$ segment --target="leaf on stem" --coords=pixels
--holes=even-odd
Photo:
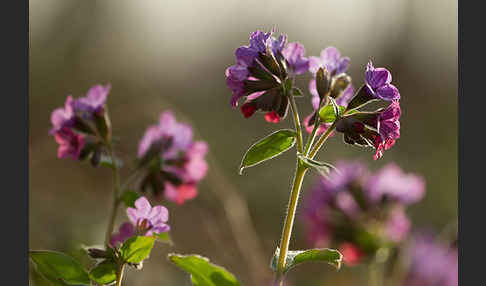
[[[57,285],[64,285],[68,284],[75,285],[90,285],[90,280],[88,274],[77,260],[63,253],[54,251],[29,251],[29,256],[38,272],[43,275],[46,279]]]
[[[295,131],[287,129],[283,129],[275,132],[260,140],[251,146],[245,154],[242,161],[239,169],[239,173],[242,174],[243,169],[257,165],[265,161],[273,158],[279,155],[288,150],[294,146],[296,141],[296,135]]]
[[[303,155],[298,155],[299,159],[302,161],[305,166],[311,168],[315,170],[320,174],[327,177],[330,173],[333,170],[339,172],[339,171],[336,167],[329,163],[317,161],[306,157]]]
[[[98,264],[90,271],[89,276],[93,281],[100,285],[104,285],[109,284],[115,281],[116,280],[116,276],[117,266],[115,262],[108,260],[106,260]]]
[[[319,114],[322,123],[332,123],[342,115],[346,108],[342,106],[337,105],[333,98],[329,98],[331,103],[331,104],[326,105],[319,110]]]
[[[168,259],[178,267],[191,275],[192,284],[196,286],[239,286],[241,285],[235,277],[235,276],[222,267],[214,264],[210,263],[209,259],[198,255],[191,255],[169,254]]]
[[[100,165],[110,168],[115,168],[115,166],[116,163],[116,167],[119,168],[121,168],[123,164],[122,160],[118,158],[115,157],[115,163],[115,164],[114,165],[113,161],[111,157],[104,154],[101,154],[99,162]]]
[[[324,262],[334,266],[338,271],[340,268],[343,256],[339,251],[333,249],[323,248],[319,249],[315,249],[302,250],[292,251],[288,251],[286,259],[285,269],[284,269],[283,273],[285,273],[292,268],[302,263],[307,262]],[[280,249],[277,247],[271,262],[271,267],[276,273],[278,260],[280,253]]]
[[[120,256],[124,262],[128,263],[132,263],[136,264],[141,262],[148,257],[153,247],[156,238],[153,236],[135,236],[130,238],[124,242],[120,249]]]

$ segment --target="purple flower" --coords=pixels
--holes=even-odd
[[[297,42],[293,42],[286,45],[288,46],[282,49],[282,54],[288,62],[292,71],[296,75],[302,74],[308,71],[309,67],[309,59],[304,57],[305,49],[303,45]]]
[[[332,75],[336,75],[345,72],[349,66],[350,62],[349,57],[342,57],[339,51],[334,47],[329,47],[321,51],[320,57],[315,57],[313,56],[309,57],[310,64],[309,65],[309,69],[314,75],[318,71],[320,67],[326,68],[330,73]]]
[[[119,233],[113,235],[110,242],[113,246],[118,243],[122,243],[130,237],[135,235],[150,236],[161,233],[170,231],[170,226],[166,224],[169,214],[167,209],[161,205],[152,207],[149,202],[145,197],[141,197],[135,201],[135,208],[130,207],[125,210],[130,222],[123,223],[120,227]]]
[[[411,260],[409,264],[409,268],[404,285],[409,286],[423,286],[427,285],[442,286],[458,286],[458,255],[457,248],[449,246],[442,242],[436,240],[432,237],[428,235],[419,235],[414,238],[413,243],[408,251],[411,255]]]
[[[370,60],[366,68],[365,76],[366,86],[369,92],[373,97],[378,98],[389,101],[394,100],[400,100],[400,94],[398,90],[395,86],[391,84],[392,78],[391,73],[385,68],[375,68]]]
[[[425,191],[425,183],[423,178],[417,175],[404,173],[399,166],[393,163],[390,163],[384,167],[376,174],[369,178],[366,184],[366,189],[371,200],[376,201],[382,200],[383,197],[398,201],[404,204],[411,204],[417,202],[423,198]]]
[[[204,157],[208,151],[208,144],[202,141],[193,141],[193,133],[192,129],[189,125],[177,122],[171,111],[168,111],[161,114],[158,125],[149,126],[139,144],[138,155],[139,159],[144,159],[147,154],[154,157],[149,160],[156,159],[159,165],[157,171],[149,167],[149,173],[145,181],[150,183],[155,194],[163,191],[166,198],[180,204],[189,199],[194,198],[197,194],[197,184],[203,179],[207,172],[208,167]],[[153,154],[147,152],[154,146],[161,146],[159,153]]]
[[[88,92],[85,97],[81,97],[73,101],[73,107],[75,111],[81,113],[83,118],[90,119],[94,118],[94,114],[99,114],[101,113],[106,102],[107,96],[111,88],[110,84],[105,85],[107,86],[97,85],[93,86]]]
[[[73,101],[72,96],[68,96],[66,99],[64,108],[58,108],[54,110],[51,114],[51,122],[53,126],[53,127],[49,132],[49,134],[53,135],[62,128],[67,127],[69,128],[73,126],[74,122],[74,116],[75,116],[72,105]]]
[[[374,146],[376,150],[374,157],[375,161],[383,156],[383,150],[388,150],[394,145],[396,140],[400,137],[400,123],[399,119],[401,115],[401,110],[400,105],[398,101],[392,101],[392,103],[382,112],[377,116],[376,123],[372,123],[373,127],[377,128],[379,135],[374,138]]]
[[[75,160],[79,159],[80,154],[85,144],[85,140],[83,136],[74,132],[70,128],[65,127],[57,131],[54,135],[56,141],[59,145],[58,150],[58,158],[71,158]]]

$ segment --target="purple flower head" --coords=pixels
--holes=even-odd
[[[105,85],[107,86],[97,85],[93,86],[88,92],[85,97],[81,97],[73,101],[73,108],[75,112],[80,113],[83,118],[88,119],[93,119],[96,114],[100,114],[103,110],[104,104],[105,106],[107,96],[111,88],[110,84]]]
[[[309,70],[309,59],[304,57],[305,49],[303,45],[297,42],[293,42],[287,45],[287,47],[283,48],[282,53],[285,58],[289,64],[291,69],[295,75],[303,74]]]
[[[400,100],[400,94],[398,90],[395,86],[391,84],[392,78],[391,73],[385,68],[375,68],[370,60],[366,67],[365,78],[366,86],[368,89],[368,91],[373,97],[389,101],[396,100]]]
[[[149,202],[145,197],[141,197],[135,201],[135,208],[127,208],[126,212],[129,219],[132,224],[136,228],[136,232],[141,235],[150,236],[153,234],[158,234],[163,232],[167,232],[171,229],[166,223],[168,220],[168,211],[165,207],[160,205],[152,207]]]
[[[334,47],[329,47],[321,51],[320,57],[315,57],[313,56],[309,57],[310,64],[309,65],[309,71],[314,74],[318,71],[320,67],[326,68],[332,76],[337,74],[344,73],[347,69],[349,67],[350,61],[349,57],[342,57],[339,51]]]
[[[395,200],[407,205],[417,202],[423,198],[425,191],[425,183],[423,178],[417,175],[404,173],[399,166],[393,163],[390,163],[384,167],[376,174],[369,178],[366,184],[366,189],[370,199],[376,202],[382,200],[385,196],[389,199]]]
[[[346,189],[349,185],[354,184],[361,184],[362,180],[366,176],[368,171],[364,164],[358,161],[352,162],[340,161],[336,163],[336,167],[338,171],[334,171],[329,174],[329,178],[324,181],[325,186],[332,190],[336,191]]]
[[[75,160],[79,159],[80,154],[85,144],[85,140],[83,136],[74,132],[70,128],[65,127],[57,131],[54,135],[56,141],[59,145],[58,150],[58,158],[71,158]]]
[[[401,115],[401,110],[400,105],[398,101],[392,101],[392,103],[382,112],[378,115],[376,122],[376,127],[380,136],[375,136],[374,141],[374,146],[376,150],[374,157],[375,161],[383,156],[383,150],[388,150],[394,145],[396,140],[400,137],[400,123],[399,119]]]
[[[56,132],[65,127],[69,128],[73,126],[74,122],[74,116],[75,116],[72,105],[73,101],[72,96],[68,96],[66,99],[64,108],[58,108],[54,110],[51,114],[51,122],[53,126],[51,130],[49,132],[50,135],[54,135]]]
[[[170,231],[170,226],[165,223],[168,221],[168,210],[162,205],[152,207],[149,202],[145,197],[141,197],[135,201],[135,208],[127,207],[126,213],[130,222],[126,222],[121,225],[117,234],[113,234],[109,243],[114,246],[125,241],[127,239],[135,235],[150,236],[161,233]]]
[[[139,159],[144,160],[146,156],[155,156],[149,158],[151,161],[156,160],[157,170],[149,167],[149,172],[142,189],[150,185],[156,195],[163,191],[166,198],[179,204],[193,198],[197,195],[197,184],[203,179],[207,172],[208,167],[204,157],[208,151],[208,144],[202,141],[193,141],[193,133],[192,129],[188,124],[177,122],[175,118],[171,112],[168,111],[161,114],[158,125],[154,125],[149,127],[140,141],[138,151],[138,155]],[[155,147],[158,153],[148,152]]]
[[[396,243],[397,243],[405,239],[409,232],[411,225],[410,221],[407,216],[404,210],[403,206],[397,206],[390,211],[388,220],[385,223],[385,234],[388,239]]]
[[[422,234],[415,237],[408,253],[411,253],[411,260],[409,263],[409,268],[404,285],[411,286],[421,286],[425,285],[444,286],[458,286],[458,255],[457,248],[449,246],[442,242],[438,241],[431,236]]]

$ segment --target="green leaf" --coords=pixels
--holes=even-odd
[[[343,106],[338,106],[333,104],[329,104],[327,105],[326,105],[320,109],[319,114],[322,123],[332,123],[344,112],[346,108]]]
[[[192,284],[196,286],[238,286],[242,285],[236,280],[235,276],[222,267],[209,262],[209,259],[198,255],[189,255],[169,254],[168,259],[177,266],[191,275]]]
[[[343,256],[339,251],[332,249],[324,248],[319,249],[300,250],[294,251],[288,251],[287,255],[286,260],[285,268],[283,272],[285,273],[292,268],[302,263],[307,262],[325,262],[333,266],[338,270],[340,269]],[[276,273],[280,249],[277,247],[271,262],[271,267]]]
[[[126,207],[135,207],[134,203],[140,196],[139,194],[134,191],[130,190],[127,190],[122,194],[121,199],[124,203]]]
[[[243,169],[254,166],[279,155],[293,147],[296,141],[296,134],[293,130],[285,129],[283,130],[279,130],[260,140],[251,146],[245,154],[241,163],[239,173],[242,174]]]
[[[100,165],[110,168],[115,168],[115,166],[111,157],[104,154],[102,154],[100,158]],[[115,157],[115,163],[117,168],[121,168],[123,164],[122,160],[118,158]]]
[[[295,97],[300,97],[304,96],[304,94],[301,89],[300,89],[297,87],[293,87],[291,91],[291,94]]]
[[[135,236],[130,238],[124,242],[120,249],[120,255],[124,262],[133,263],[139,263],[148,257],[153,247],[156,238],[153,236]]]
[[[322,175],[327,177],[330,173],[333,170],[337,172],[339,172],[337,168],[331,164],[329,163],[317,161],[306,157],[302,155],[298,155],[299,159],[303,162],[305,166],[312,168],[318,172]]]
[[[171,238],[171,237],[168,232],[164,232],[155,235],[156,239],[156,241],[169,244],[169,245],[173,246],[174,244]]]
[[[90,271],[89,276],[93,281],[100,285],[104,285],[109,284],[115,281],[116,277],[117,265],[112,261],[105,260],[97,265]]]
[[[50,251],[29,251],[29,255],[37,271],[41,274],[48,280],[59,285],[67,284],[76,285],[89,285],[90,281],[88,275],[79,262],[70,256],[60,252]]]

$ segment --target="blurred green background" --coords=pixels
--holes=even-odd
[[[249,34],[257,29],[269,30],[273,27],[289,36],[289,41],[299,41],[306,46],[306,55],[318,55],[322,48],[332,45],[352,59],[350,73],[356,86],[363,82],[365,64],[370,59],[378,66],[385,66],[392,71],[394,84],[400,89],[402,100],[401,139],[380,161],[372,161],[372,151],[345,146],[336,135],[319,154],[321,159],[331,162],[341,159],[361,159],[373,170],[395,160],[405,171],[423,174],[427,183],[427,194],[423,201],[409,209],[415,228],[430,227],[438,231],[457,216],[457,1],[448,0],[354,1],[115,1],[30,0],[30,200],[30,249],[53,249],[81,256],[79,244],[102,244],[111,200],[111,175],[109,170],[92,168],[88,164],[56,159],[57,143],[48,135],[50,111],[63,105],[66,95],[81,96],[95,83],[111,83],[112,89],[108,102],[115,136],[119,138],[116,151],[128,164],[134,158],[139,140],[148,124],[155,123],[160,112],[169,109],[174,111],[178,119],[193,124],[198,137],[209,142],[211,161],[208,175],[199,188],[200,196],[182,206],[163,202],[170,210],[170,222],[175,246],[157,245],[142,271],[129,270],[123,285],[190,285],[188,276],[168,263],[165,257],[168,252],[198,253],[229,269],[246,285],[253,285],[252,274],[255,268],[270,276],[267,267],[279,239],[294,168],[294,158],[292,152],[248,170],[240,177],[237,171],[242,155],[254,141],[278,128],[292,127],[291,117],[278,125],[266,123],[261,115],[246,119],[229,105],[230,93],[224,78],[224,69],[234,63],[234,49],[248,43]],[[219,196],[235,191],[246,200],[253,224],[259,237],[259,255],[266,259],[258,264],[246,263],[239,250]],[[363,267],[345,268],[337,273],[329,267],[317,264],[298,268],[287,276],[290,285],[363,285]],[[308,247],[302,222],[298,219],[291,245],[294,249]],[[311,111],[310,98],[301,98],[297,102],[304,115]],[[46,285],[33,273],[30,285]],[[307,92],[308,75],[299,85]],[[312,175],[306,178],[304,188],[312,182]],[[126,219],[121,211],[118,223]]]

